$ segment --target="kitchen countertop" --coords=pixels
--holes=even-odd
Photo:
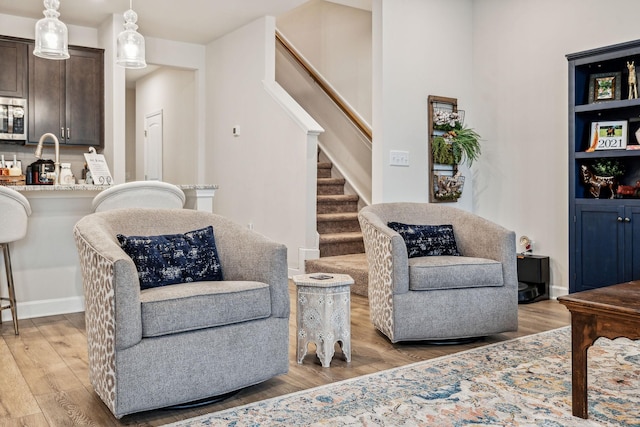
[[[16,185],[9,187],[17,191],[96,191],[101,191],[113,187],[108,185],[75,184],[73,185]],[[215,190],[218,189],[218,185],[214,184],[187,184],[185,185],[176,185],[183,190],[204,190],[211,189]]]

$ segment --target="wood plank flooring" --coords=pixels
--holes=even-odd
[[[165,409],[131,415],[118,420],[113,417],[93,391],[88,379],[88,362],[83,313],[20,320],[20,336],[14,336],[11,323],[5,321],[0,328],[0,426],[62,426],[81,425],[104,426],[156,426],[333,382],[437,357],[492,343],[570,325],[570,315],[566,308],[553,299],[519,306],[519,331],[491,336],[472,344],[443,346],[437,346],[420,343],[392,344],[370,324],[367,298],[352,294],[352,361],[349,365],[343,360],[341,350],[337,349],[330,368],[322,368],[311,345],[302,365],[297,365],[295,358],[295,286],[290,282],[291,309],[290,326],[290,372],[244,390],[222,402],[189,409]]]

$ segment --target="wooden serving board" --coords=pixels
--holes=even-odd
[[[1,175],[0,178],[0,185],[8,186],[25,185],[26,183],[26,179],[25,175],[13,176],[7,176]]]

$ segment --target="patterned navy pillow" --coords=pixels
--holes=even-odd
[[[221,266],[218,255],[212,225],[202,229],[195,230],[182,234],[151,236],[125,236],[117,233],[117,238],[122,248],[133,260],[139,275],[141,289],[163,286],[172,284],[202,281],[219,281],[223,279]]]
[[[457,246],[452,225],[413,225],[394,222],[388,222],[388,226],[401,235],[406,244],[409,258],[427,256],[441,256],[445,255],[456,256],[460,256]]]

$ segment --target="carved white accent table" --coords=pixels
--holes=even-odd
[[[329,367],[334,354],[335,343],[339,342],[346,361],[351,362],[350,323],[350,286],[355,282],[349,275],[337,274],[314,273],[310,274],[293,276],[293,280],[297,288],[297,336],[296,340],[297,352],[297,363],[301,364],[307,352],[308,343],[313,342],[316,346],[316,354],[324,367]],[[327,277],[319,280],[318,277]]]

